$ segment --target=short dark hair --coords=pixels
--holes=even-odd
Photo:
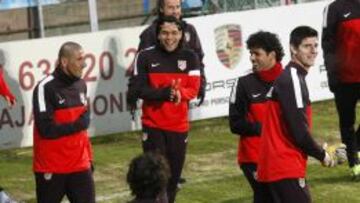
[[[127,183],[129,184],[132,194],[136,196],[136,198],[143,199],[152,199],[157,198],[160,193],[165,190],[168,180],[170,176],[170,172],[169,167],[167,162],[163,156],[157,153],[146,153],[136,157],[131,161],[127,175]]]
[[[157,36],[160,32],[161,26],[165,23],[173,23],[177,26],[180,31],[183,31],[184,28],[182,27],[184,26],[181,20],[178,20],[176,17],[172,16],[164,16],[160,17],[157,21],[156,28],[156,34]]]
[[[251,34],[246,42],[247,43],[247,47],[248,49],[255,48],[259,48],[263,49],[268,53],[272,52],[273,50],[276,54],[276,61],[279,62],[281,61],[284,55],[284,51],[282,46],[276,34],[270,32],[262,31],[258,31],[258,32]]]
[[[177,27],[179,31],[182,31],[182,35],[179,44],[179,46],[181,46],[183,45],[184,37],[184,31],[183,33],[184,27],[184,23],[180,20],[173,16],[163,16],[159,18],[158,18],[156,26],[156,36],[158,36],[160,32],[161,28],[162,25],[166,23],[174,23]]]
[[[291,33],[290,36],[290,45],[291,45],[296,48],[300,45],[303,40],[304,39],[310,37],[318,37],[318,33],[316,30],[309,26],[299,26],[295,28],[294,28]]]

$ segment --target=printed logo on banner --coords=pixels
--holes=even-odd
[[[242,36],[241,29],[240,25],[234,24],[227,24],[216,28],[214,32],[215,32],[216,52],[219,59],[224,66],[230,69],[232,69],[236,67],[236,66],[240,61],[242,50]]]

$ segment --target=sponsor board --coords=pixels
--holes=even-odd
[[[91,123],[90,132],[92,136],[140,129],[140,112],[138,112],[135,121],[132,120],[127,108],[126,100],[127,78],[125,74],[133,65],[139,41],[138,36],[145,27],[137,27],[89,33],[15,42],[0,43],[0,65],[4,67],[4,76],[17,98],[17,106],[12,109],[4,108],[6,104],[5,100],[0,100],[0,148],[6,148],[28,146],[32,146],[32,130],[33,126],[32,107],[32,92],[36,84],[43,78],[54,70],[58,50],[61,44],[67,41],[74,41],[79,43],[83,46],[85,53],[86,66],[83,77],[88,87],[88,94],[81,97],[89,106],[91,113]],[[260,30],[270,31],[278,34],[286,52],[289,50],[288,43],[290,30],[299,25],[309,25],[321,32],[322,11],[327,2],[311,3],[240,12],[227,13],[187,19],[191,23],[196,27],[205,54],[204,61],[208,84],[205,102],[198,108],[193,100],[190,104],[191,111],[189,113],[191,120],[203,119],[224,116],[228,115],[228,106],[231,88],[235,85],[237,78],[250,72],[252,67],[249,58],[249,54],[244,45],[249,35]],[[307,77],[310,96],[313,101],[317,101],[332,98],[327,86],[326,73],[324,69],[321,50],[319,48],[319,54],[314,67],[311,68]],[[225,49],[224,45],[228,44],[227,56],[229,63],[219,57],[219,50]],[[179,61],[178,65],[179,69],[186,68],[187,64]],[[291,59],[287,53],[283,60],[284,65]],[[308,15],[303,16],[305,9]]]

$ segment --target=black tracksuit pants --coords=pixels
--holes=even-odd
[[[152,128],[146,127],[148,126],[143,126],[143,130],[142,145],[144,152],[158,152],[162,154],[167,160],[171,171],[171,176],[167,188],[167,192],[169,203],[173,203],[175,200],[177,188],[177,185],[179,181],[184,164],[186,151],[188,133],[186,132],[182,133],[174,132]]]
[[[312,202],[311,197],[308,186],[305,181],[306,180],[301,178],[299,179],[285,179],[273,182],[267,183],[265,183],[269,189],[271,193],[272,197],[274,203],[310,203]]]
[[[92,171],[90,169],[83,171],[66,174],[35,173],[36,189],[37,203],[60,203],[65,195],[71,203],[95,203],[95,189]]]
[[[360,143],[360,132],[359,127],[355,133],[356,110],[356,106],[357,102],[360,98],[360,84],[342,84],[337,86],[334,92],[336,106],[339,118],[340,131],[341,135],[342,142],[346,145],[347,155],[350,168],[356,164],[359,164],[359,159],[357,155],[360,146],[359,141]]]
[[[240,167],[249,183],[253,191],[253,202],[256,203],[273,203],[272,197],[269,188],[263,183],[259,182],[256,180],[256,176],[257,164],[253,163],[241,163]]]

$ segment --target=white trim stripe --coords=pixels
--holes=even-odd
[[[138,53],[135,58],[134,63],[134,75],[138,75],[138,71],[137,64],[138,57],[140,53]]]
[[[324,8],[323,15],[323,22],[322,27],[325,28],[327,27],[327,21],[328,15],[329,5],[328,5]]]
[[[152,46],[145,48],[137,53],[134,61],[134,75],[138,75],[138,69],[137,64],[138,58],[141,52],[147,51],[151,50],[155,48],[155,46]]]
[[[294,88],[294,90],[296,102],[298,108],[302,108],[304,107],[303,102],[301,91],[301,88],[299,79],[297,74],[297,70],[295,68],[291,68],[291,76]]]
[[[239,79],[237,79],[235,84],[232,88],[231,94],[230,97],[230,103],[233,104],[234,104],[236,100],[237,88]]]
[[[38,98],[39,108],[39,112],[44,112],[46,111],[45,94],[44,88],[45,84],[49,82],[55,78],[51,75],[49,76],[42,81],[40,83],[38,87]]]
[[[200,76],[200,70],[193,70],[189,71],[188,75],[191,76]]]

